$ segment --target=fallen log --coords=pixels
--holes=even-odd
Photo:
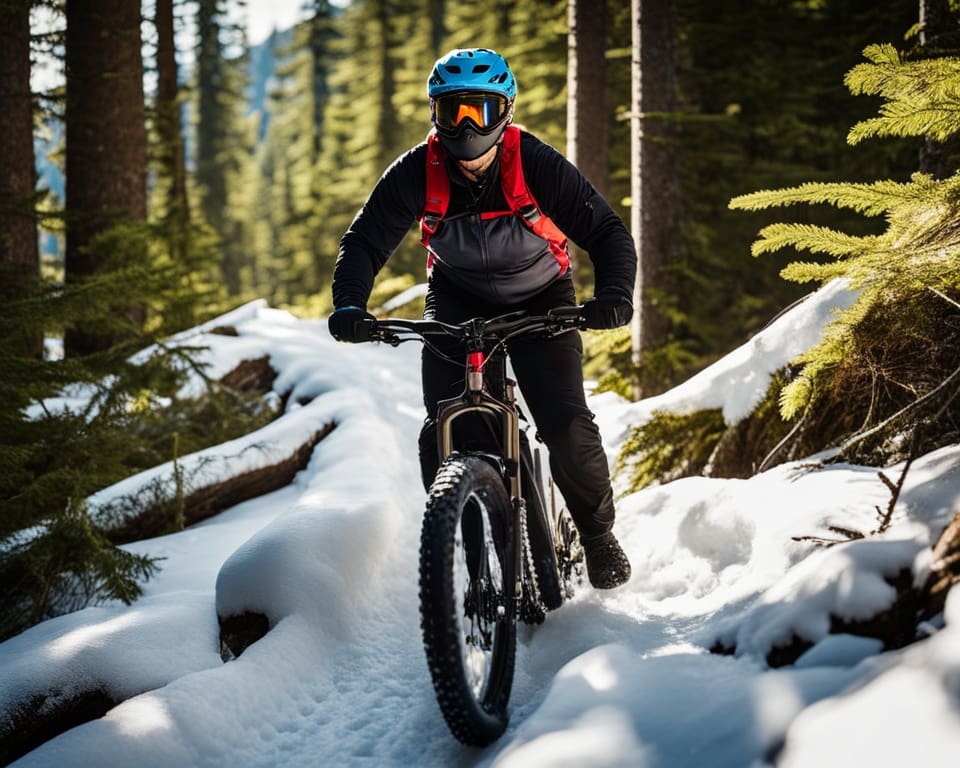
[[[269,630],[269,621],[263,613],[247,612],[242,614],[225,617],[217,616],[220,628],[220,653],[222,661],[227,662],[238,657],[251,645],[266,635]]]
[[[282,488],[290,484],[298,472],[305,468],[315,447],[334,427],[334,423],[327,423],[280,461],[187,490],[181,497],[154,488],[148,501],[139,496],[136,501],[127,501],[123,506],[136,508],[136,513],[123,512],[110,514],[118,521],[106,527],[105,532],[111,542],[121,544],[168,533],[207,519],[232,506]]]
[[[278,374],[270,364],[270,356],[263,356],[259,358],[243,360],[219,380],[221,384],[234,390],[242,392],[255,392],[266,393],[270,390]]]
[[[7,765],[63,732],[83,723],[101,717],[110,709],[118,703],[100,688],[67,696],[56,690],[35,696],[28,701],[9,710],[5,710],[0,718],[0,764]]]
[[[943,530],[932,548],[932,560],[930,573],[921,585],[916,586],[913,572],[907,568],[886,581],[896,590],[896,596],[890,607],[872,617],[862,620],[850,620],[831,615],[829,634],[848,634],[880,640],[885,651],[899,649],[927,636],[924,625],[941,615],[944,609],[947,594],[952,586],[960,582],[960,509]],[[792,664],[815,643],[809,640],[795,634],[787,643],[771,648],[766,657],[767,663],[772,669]],[[713,653],[724,655],[735,654],[738,647],[725,644],[718,640],[709,650]]]
[[[941,533],[933,549],[933,559],[930,573],[921,590],[922,597],[920,617],[925,621],[937,616],[943,612],[947,594],[951,587],[960,581],[960,512],[959,510]]]

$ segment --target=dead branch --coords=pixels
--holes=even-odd
[[[828,525],[827,529],[835,533],[844,538],[834,539],[812,535],[796,536],[790,538],[795,541],[807,541],[828,547],[837,544],[865,538],[865,535],[861,532],[856,530],[834,525]]]
[[[869,429],[858,433],[847,439],[841,446],[839,450],[839,455],[844,456],[855,445],[883,431],[939,394],[955,382],[960,383],[960,366],[935,388],[912,402],[880,423]],[[955,398],[960,390],[960,386],[956,391],[952,392],[947,400],[947,405]]]
[[[960,303],[958,303],[942,292],[927,285],[927,289],[933,293],[947,302],[960,309]]]

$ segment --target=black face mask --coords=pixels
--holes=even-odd
[[[459,127],[456,133],[452,135],[448,135],[444,132],[437,131],[441,143],[449,155],[458,160],[473,160],[481,156],[497,143],[506,127],[506,122],[497,130],[493,131],[486,135],[478,132],[469,121],[464,121]]]

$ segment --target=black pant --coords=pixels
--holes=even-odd
[[[548,447],[551,473],[582,536],[587,539],[611,530],[614,520],[614,507],[608,467],[599,432],[585,400],[582,370],[582,345],[579,332],[573,331],[549,339],[511,340],[507,351],[519,386],[540,438]],[[517,310],[538,314],[559,306],[573,306],[576,302],[572,279],[561,279],[522,305],[497,305],[484,302],[454,286],[435,272],[431,279],[426,301],[425,317],[454,324],[475,317],[491,317]],[[424,402],[428,416],[420,435],[420,459],[424,486],[428,489],[438,469],[438,458],[435,417],[438,401],[461,395],[465,387],[464,353],[454,344],[442,345],[440,351],[453,360],[446,360],[425,346],[422,355],[422,379]],[[470,440],[485,440],[488,430],[478,423]]]

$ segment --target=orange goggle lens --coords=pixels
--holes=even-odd
[[[451,130],[459,127],[464,120],[470,120],[480,130],[488,129],[498,124],[506,114],[510,104],[504,96],[498,94],[478,93],[460,93],[440,96],[434,99],[434,121],[439,128]]]

